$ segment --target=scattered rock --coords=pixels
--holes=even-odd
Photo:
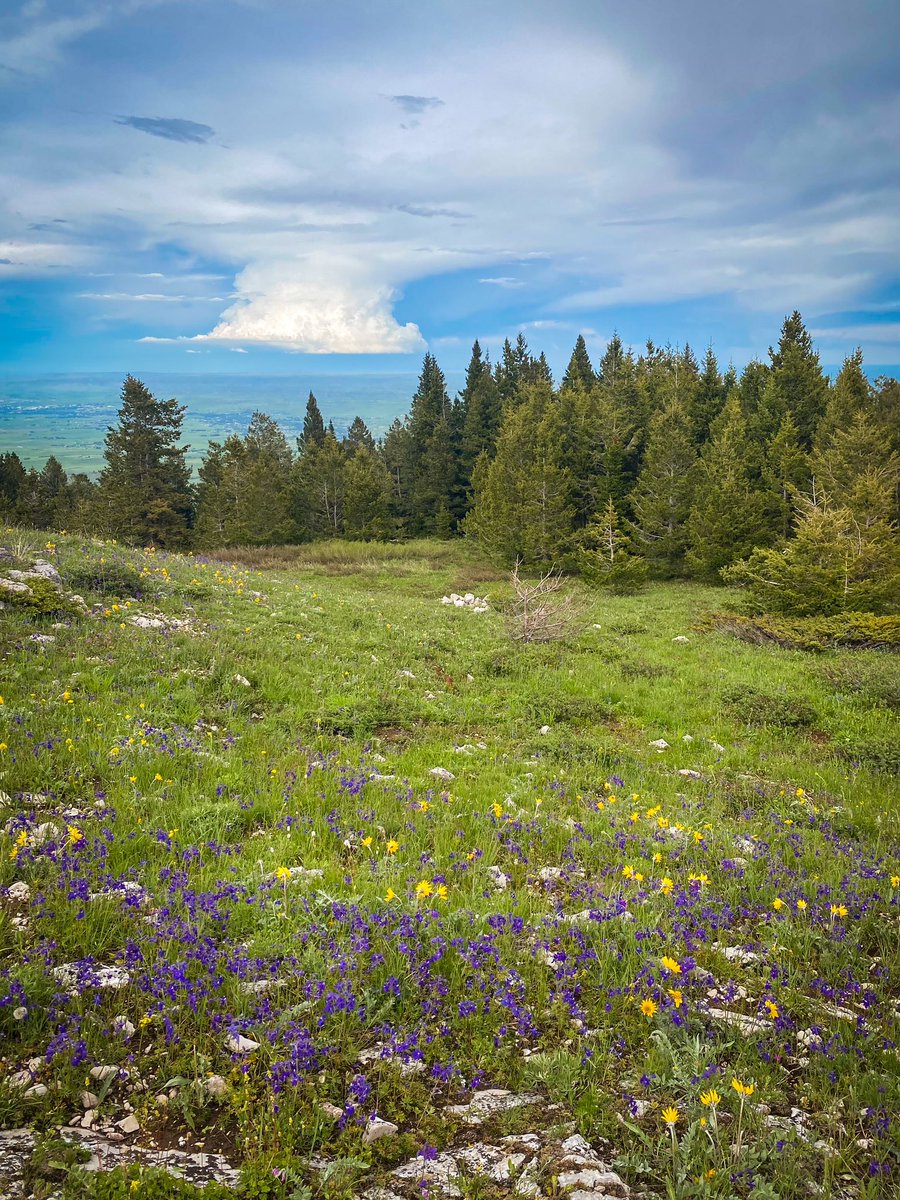
[[[240,686],[247,688],[251,687],[250,681],[244,676],[240,674],[235,674],[233,677],[233,681]]]
[[[539,733],[541,736],[545,736],[551,733],[551,725],[544,725],[539,728]]]
[[[383,1138],[395,1135],[399,1130],[397,1125],[385,1120],[383,1120],[375,1116],[368,1121],[363,1137],[363,1144],[368,1145]]]
[[[328,1118],[335,1121],[340,1120],[344,1114],[344,1110],[328,1101],[324,1101],[319,1104],[319,1110]]]
[[[140,1130],[140,1123],[132,1112],[124,1118],[115,1123],[117,1128],[124,1134],[128,1135],[136,1133]]]
[[[118,1075],[119,1073],[119,1067],[112,1065],[98,1065],[91,1068],[89,1073],[90,1077],[100,1082],[103,1082]]]
[[[701,773],[694,769],[684,768],[678,770],[678,774],[682,777],[693,780],[700,780],[702,777]]]
[[[30,1086],[24,1091],[23,1096],[27,1099],[44,1097],[48,1094],[49,1090],[45,1084],[41,1083],[37,1083]]]
[[[27,903],[31,897],[31,891],[29,885],[23,881],[16,881],[11,884],[7,890],[7,895],[9,899],[17,903]]]
[[[226,1047],[232,1054],[249,1054],[259,1049],[260,1043],[240,1035],[231,1034],[226,1039]]]
[[[450,1106],[445,1110],[449,1115],[459,1117],[465,1125],[480,1125],[486,1119],[519,1107],[540,1103],[542,1098],[534,1094],[518,1094],[505,1089],[485,1089],[475,1092],[470,1104]]]
[[[492,865],[487,868],[487,873],[495,889],[499,891],[505,891],[512,879],[505,874],[498,865]]]
[[[204,1081],[203,1085],[204,1089],[208,1095],[214,1098],[222,1098],[228,1091],[228,1083],[222,1075],[214,1074],[207,1077]]]
[[[648,743],[650,747],[654,748],[659,752],[663,752],[669,748],[669,743],[661,738]]]
[[[678,635],[672,639],[673,643],[680,644],[688,644],[690,639],[686,636],[682,635]]]
[[[96,1094],[85,1090],[80,1093],[79,1097],[79,1101],[83,1109],[88,1110],[99,1108],[99,1099]]]
[[[455,779],[455,775],[444,767],[435,767],[429,770],[429,775],[447,782],[453,781]]]

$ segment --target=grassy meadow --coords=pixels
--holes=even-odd
[[[896,1196],[900,1190],[900,839],[896,769],[900,659],[873,651],[810,653],[750,645],[707,629],[702,616],[736,602],[730,592],[674,582],[629,598],[580,591],[581,627],[563,642],[521,645],[506,630],[510,583],[463,546],[432,541],[389,546],[340,543],[190,558],[8,530],[0,539],[23,563],[42,553],[93,610],[89,616],[37,616],[9,605],[0,615],[0,995],[2,1127],[55,1131],[83,1111],[82,1092],[95,1092],[97,1121],[119,1121],[131,1105],[142,1144],[214,1147],[242,1169],[245,1196],[345,1198],[381,1184],[404,1195],[391,1171],[418,1156],[424,1179],[404,1194],[429,1196],[427,1164],[473,1135],[451,1110],[480,1089],[503,1088],[532,1098],[478,1128],[481,1140],[546,1129],[583,1135],[637,1195],[668,1197]],[[455,1187],[476,1200],[508,1192],[515,1183],[459,1174]],[[562,1194],[552,1157],[542,1158],[533,1181],[542,1196]],[[451,590],[489,598],[483,614],[440,604]],[[375,1114],[398,1131],[373,1142],[365,1137]],[[102,1195],[74,1171],[63,1194]],[[94,1066],[122,1068],[98,1086]]]

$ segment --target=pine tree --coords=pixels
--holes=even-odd
[[[627,594],[639,590],[647,580],[647,567],[643,558],[630,554],[628,539],[621,531],[620,520],[613,501],[609,499],[604,509],[596,515],[582,533],[576,560],[581,575],[589,583],[607,588],[617,594]]]
[[[408,421],[408,446],[410,465],[409,496],[409,525],[412,532],[428,534],[434,532],[437,513],[445,509],[451,512],[458,487],[459,457],[456,441],[452,410],[443,375],[434,356],[429,353],[425,356],[417,390],[413,398]]]
[[[900,543],[894,527],[881,520],[864,529],[847,507],[832,505],[823,493],[799,499],[795,535],[781,550],[760,548],[722,573],[728,583],[747,588],[754,606],[761,611],[804,617],[848,612],[893,613],[900,605]]]
[[[721,411],[725,401],[725,388],[719,372],[716,357],[711,346],[706,351],[703,371],[690,399],[688,410],[695,442],[699,446],[703,446],[709,438],[711,426]]]
[[[824,411],[828,396],[828,382],[821,369],[818,356],[799,313],[795,311],[791,316],[785,319],[778,348],[770,350],[771,370],[760,405],[764,435],[767,439],[773,436],[785,414],[790,413],[798,429],[801,446],[808,450],[812,444],[814,433]]]
[[[344,471],[343,530],[347,537],[356,540],[385,540],[397,534],[396,523],[391,517],[391,478],[384,465],[373,448],[361,444],[348,460]]]
[[[572,509],[568,499],[572,485],[571,476],[561,461],[562,434],[558,406],[547,383],[526,387],[521,404],[506,411],[493,460],[482,454],[473,473],[474,504],[464,527],[494,560],[510,565],[517,560],[529,565],[546,565],[558,560],[567,546],[572,527]]]
[[[346,473],[348,458],[333,432],[327,431],[322,446],[311,448],[300,457],[295,469],[292,511],[293,519],[306,536],[312,539],[339,537],[343,531]]]
[[[462,485],[466,490],[470,487],[475,462],[481,453],[493,454],[500,425],[500,395],[488,359],[482,357],[481,348],[477,340],[473,346],[472,353],[466,374],[465,385],[461,393],[462,413],[460,436],[460,473]]]
[[[25,482],[27,473],[17,453],[13,452],[0,453],[0,514],[7,519],[12,519],[20,491]]]
[[[791,415],[787,413],[783,417],[777,431],[766,447],[762,472],[762,483],[767,499],[768,526],[776,536],[785,538],[789,535],[797,496],[808,487],[810,480],[810,468],[809,457],[800,445],[799,433]]]
[[[351,454],[362,448],[374,452],[376,447],[374,437],[363,419],[359,416],[355,416],[344,440],[344,447]]]
[[[583,335],[579,334],[561,385],[561,391],[570,388],[579,388],[589,393],[597,379],[592,366]]]
[[[150,543],[178,548],[189,544],[193,500],[189,468],[185,460],[188,447],[179,447],[185,408],[174,400],[160,401],[136,378],[128,375],[122,387],[118,424],[107,431],[105,442],[105,467],[101,473],[98,500],[102,523],[106,532],[132,543]]]
[[[314,445],[320,447],[324,444],[326,431],[323,418],[316,399],[311,389],[308,396],[305,413],[302,433],[298,441],[298,448],[301,453]]]
[[[693,495],[693,471],[696,459],[688,417],[683,402],[673,399],[651,419],[645,457],[631,500],[634,517],[633,525],[635,542],[640,547],[652,572],[661,576],[679,575],[684,571],[684,557],[688,543],[686,526]]]
[[[816,430],[814,450],[820,453],[827,448],[838,431],[846,428],[860,415],[874,415],[874,391],[864,373],[862,351],[858,348],[854,353],[846,358],[830,392],[826,408]]]
[[[738,395],[732,394],[718,418],[713,423],[710,437],[701,454],[696,473],[694,499],[687,524],[689,547],[685,561],[692,572],[705,581],[720,583],[720,571],[748,554],[757,546],[769,540],[764,498],[752,485],[747,463],[750,456],[749,441]]]

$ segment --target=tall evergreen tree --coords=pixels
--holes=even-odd
[[[684,571],[684,557],[688,546],[687,523],[693,496],[693,473],[696,457],[691,428],[684,404],[676,397],[652,416],[644,461],[631,500],[634,517],[634,539],[652,571],[659,576],[679,575]]]
[[[174,400],[160,401],[136,378],[128,376],[123,384],[117,425],[108,429],[105,441],[105,465],[100,477],[98,504],[105,531],[131,543],[151,543],[178,548],[189,544],[193,500],[189,468],[185,460],[188,447],[179,445],[185,409]]]
[[[417,390],[413,398],[408,421],[410,469],[409,496],[409,523],[411,531],[425,534],[434,532],[438,514],[451,512],[456,493],[459,467],[458,448],[455,444],[453,415],[444,377],[434,356],[426,353]]]
[[[375,440],[364,420],[359,416],[355,416],[349,428],[344,441],[345,448],[352,454],[362,448],[375,452]]]
[[[293,517],[305,536],[312,539],[338,537],[343,531],[346,484],[347,454],[332,431],[327,431],[322,446],[316,446],[303,454],[296,465],[293,492]]]
[[[761,403],[765,437],[771,437],[778,428],[784,415],[789,412],[797,427],[802,448],[809,450],[816,428],[823,414],[827,400],[828,382],[821,369],[819,359],[799,312],[795,311],[791,316],[785,319],[777,349],[770,348],[771,369]]]
[[[306,406],[302,433],[298,441],[298,447],[301,453],[314,445],[320,447],[324,444],[326,431],[323,418],[316,398],[310,389]]]
[[[391,478],[382,461],[373,449],[363,444],[356,449],[347,462],[344,472],[343,533],[353,540],[385,540],[397,534],[396,522],[391,518]]]
[[[484,454],[478,460],[474,474],[474,505],[465,523],[466,533],[476,538],[488,554],[497,561],[509,564],[519,560],[528,565],[547,565],[561,558],[572,531],[571,476],[561,461],[562,440],[559,408],[547,383],[527,386],[520,405],[506,410],[493,461]]]
[[[499,390],[488,359],[482,356],[480,345],[476,339],[466,373],[465,385],[460,395],[462,407],[460,437],[460,474],[463,487],[469,489],[475,462],[482,452],[493,455],[500,424],[501,408]]]
[[[561,390],[577,387],[589,393],[594,385],[596,378],[583,335],[579,333],[568,365],[561,384]]]
[[[12,517],[20,491],[26,479],[26,471],[17,453],[13,452],[6,452],[0,455],[0,513],[8,519]]]
[[[725,387],[719,372],[716,357],[711,346],[706,351],[703,370],[690,398],[688,409],[695,441],[698,446],[704,445],[709,437],[711,426],[721,411],[725,401]]]
[[[797,428],[790,413],[785,413],[777,430],[765,449],[762,471],[762,484],[767,500],[768,525],[775,536],[786,538],[790,533],[797,496],[808,487],[810,480],[810,466],[808,454],[802,449]]]
[[[737,393],[733,393],[712,425],[710,439],[703,448],[697,468],[694,498],[687,524],[689,547],[685,561],[692,572],[708,582],[720,582],[720,571],[769,540],[763,495],[753,487],[747,464],[750,454],[749,440]]]
[[[205,548],[240,545],[272,545],[296,540],[298,534],[291,512],[291,494],[293,457],[287,440],[278,424],[266,414],[254,412],[245,437],[230,436],[223,445],[212,442],[199,470],[200,480],[197,491],[196,544]]]

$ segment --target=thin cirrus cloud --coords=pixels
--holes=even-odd
[[[215,130],[208,125],[181,118],[142,117],[133,115],[115,117],[115,124],[123,125],[159,138],[182,143],[205,144],[215,135]]]

